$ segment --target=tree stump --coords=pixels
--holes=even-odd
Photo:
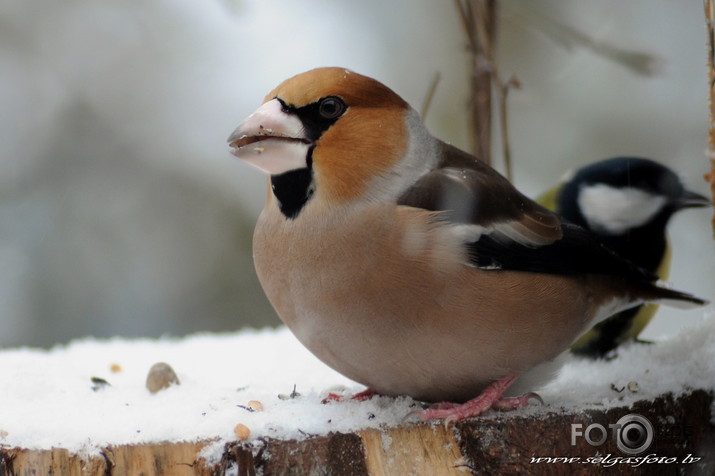
[[[524,474],[566,475],[715,474],[715,433],[711,424],[712,394],[701,389],[676,398],[666,395],[651,401],[640,401],[632,406],[599,410],[492,413],[446,426],[438,422],[411,423],[396,427],[315,436],[300,440],[261,440],[226,444],[220,461],[211,463],[201,457],[199,452],[213,441],[106,447],[98,455],[83,457],[62,449],[34,450],[15,448],[0,448],[0,476],[41,474],[90,476],[123,475],[285,475],[448,475],[481,474],[519,475]],[[615,435],[614,424],[628,415],[638,414],[652,424],[652,437],[649,446],[636,454],[624,452],[618,443],[629,443],[628,451],[641,447],[635,438]]]

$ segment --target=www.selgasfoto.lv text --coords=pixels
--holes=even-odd
[[[660,456],[655,454],[651,454],[639,456],[614,456],[608,454],[603,456],[577,457],[531,457],[531,464],[577,463],[586,464],[597,464],[604,467],[608,467],[620,464],[628,464],[634,467],[640,466],[644,464],[693,464],[702,458],[689,454],[683,458]]]

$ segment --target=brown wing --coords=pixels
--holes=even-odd
[[[502,269],[561,274],[579,274],[588,273],[614,275],[638,280],[653,281],[655,277],[622,258],[605,246],[595,234],[576,225],[562,221],[554,214],[522,194],[500,174],[474,157],[451,146],[443,143],[443,158],[438,167],[421,178],[399,198],[398,204],[441,212],[440,217],[449,223],[463,239],[470,259],[469,264],[486,269]]]
[[[493,169],[470,155],[450,145],[443,144],[443,158],[439,167],[425,175],[401,196],[398,204],[443,212],[444,219],[456,224],[472,225],[475,236],[486,234],[497,240],[507,241],[511,240],[528,247],[536,247],[550,244],[562,238],[561,222],[557,216],[523,195],[506,179]]]

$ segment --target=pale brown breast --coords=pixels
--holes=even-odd
[[[539,363],[558,356],[585,329],[603,301],[603,287],[591,277],[574,277],[479,269],[469,266],[457,238],[431,219],[432,213],[406,207],[374,206],[357,213],[343,211],[333,215],[316,201],[306,207],[300,220],[287,220],[270,204],[258,221],[254,238],[254,257],[259,278],[277,313],[308,349],[330,366],[349,377],[383,394],[406,394],[418,399],[459,401],[474,397],[492,380],[511,374],[518,374]]]

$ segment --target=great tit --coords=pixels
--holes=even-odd
[[[709,206],[710,202],[706,197],[685,189],[678,177],[672,170],[654,161],[638,157],[617,157],[596,162],[567,174],[558,185],[540,196],[537,201],[568,220],[598,234],[607,246],[640,267],[664,280],[669,276],[671,252],[666,233],[667,224],[674,213],[686,208]],[[636,339],[650,321],[658,308],[658,304],[644,304],[621,312],[599,323],[575,342],[571,348],[574,353],[595,358],[604,356],[624,342]]]

